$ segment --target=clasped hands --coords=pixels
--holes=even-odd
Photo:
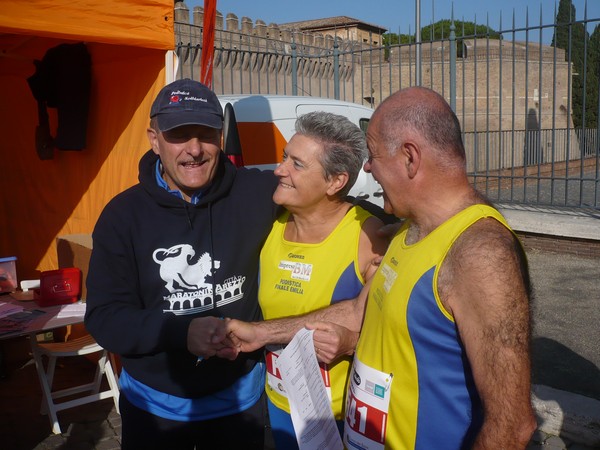
[[[215,356],[231,360],[235,360],[240,352],[252,352],[268,344],[287,343],[274,341],[269,330],[268,322],[246,322],[230,318],[221,319],[214,317],[202,317],[191,320],[189,327],[187,339],[188,350],[193,354],[204,359]],[[329,364],[340,356],[353,354],[359,334],[342,326],[329,322],[320,322],[316,321],[304,323],[305,328],[314,330],[313,339],[318,360]]]

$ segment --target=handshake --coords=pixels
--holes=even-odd
[[[256,339],[253,323],[226,318],[222,319],[215,317],[200,317],[192,320],[189,326],[187,340],[188,350],[199,357],[199,361],[214,356],[234,360],[240,352],[249,352],[259,348],[262,346],[255,343]]]
[[[231,360],[235,360],[240,352],[252,352],[268,344],[288,344],[297,331],[303,327],[314,330],[313,339],[318,360],[326,363],[330,363],[342,355],[352,355],[356,346],[359,334],[335,323],[318,321],[310,322],[298,317],[294,317],[258,322],[246,322],[235,319],[211,317],[200,317],[192,320],[188,328],[187,343],[188,350],[198,357],[198,362],[214,356]]]

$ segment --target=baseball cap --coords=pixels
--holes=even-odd
[[[181,79],[166,85],[158,94],[151,108],[150,118],[156,117],[159,130],[163,132],[185,125],[201,125],[222,130],[223,122],[223,111],[220,103],[213,91],[199,82],[189,79]]]

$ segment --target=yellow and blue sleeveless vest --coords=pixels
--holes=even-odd
[[[501,214],[493,208],[485,205],[473,205],[455,215],[417,243],[408,246],[405,241],[409,224],[405,223],[392,241],[372,282],[364,321],[348,386],[344,440],[347,448],[380,449],[452,449],[469,448],[481,425],[482,419],[481,406],[465,351],[461,344],[453,317],[443,306],[439,298],[437,282],[440,267],[456,239],[470,226],[480,219],[492,217],[510,229]]]
[[[261,251],[260,260],[259,302],[265,320],[307,313],[339,301],[356,297],[364,285],[358,262],[358,245],[363,222],[372,215],[359,207],[351,208],[329,236],[323,242],[310,244],[291,242],[284,239],[284,232],[289,216],[287,212],[281,215],[275,223]],[[336,419],[343,420],[344,391],[351,362],[351,357],[345,357],[328,366],[321,363],[321,370]],[[267,371],[266,392],[272,402],[280,409],[290,412],[288,400],[279,379],[276,364],[276,358],[281,349],[269,346],[266,353]]]

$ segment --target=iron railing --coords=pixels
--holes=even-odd
[[[449,34],[427,42],[377,46],[330,36],[314,35],[258,22],[254,25],[244,18],[240,27],[235,16],[227,15],[227,30],[222,26],[216,31],[213,79],[213,87],[218,94],[289,94],[335,98],[375,107],[393,91],[416,84],[416,60],[421,60],[421,84],[442,94],[454,109],[461,123],[467,156],[469,176],[477,188],[494,201],[600,210],[600,18],[572,18],[568,22],[543,24],[541,6],[538,24],[530,25],[529,10],[525,11],[525,26],[517,28],[513,12],[511,27],[505,28],[500,19],[495,40],[490,33],[466,34],[463,20],[456,26],[453,21]],[[176,11],[176,53],[180,59],[175,76],[199,79],[202,27],[190,24],[186,11]],[[561,42],[551,42],[560,32],[564,37]]]

